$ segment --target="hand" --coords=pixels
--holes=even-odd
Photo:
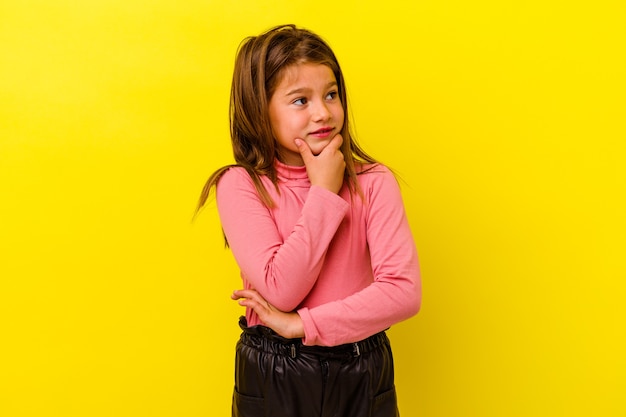
[[[234,291],[231,297],[234,300],[239,300],[239,304],[252,309],[263,323],[281,336],[287,338],[299,338],[304,337],[304,330],[302,321],[299,315],[295,312],[286,313],[279,310],[270,304],[255,290],[250,289],[248,290],[238,290]]]
[[[307,143],[303,140],[299,139],[295,139],[295,143],[303,159],[311,185],[319,186],[327,189],[334,193],[338,193],[343,184],[345,167],[346,166],[343,154],[340,149],[343,142],[342,136],[337,133],[331,140],[325,148],[315,157],[311,151]]]

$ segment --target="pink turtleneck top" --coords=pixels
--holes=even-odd
[[[270,209],[262,202],[249,175],[240,167],[231,168],[222,176],[217,186],[216,200],[223,229],[240,270],[245,288],[254,288],[270,303],[282,311],[297,311],[304,324],[303,344],[330,346],[359,341],[418,313],[421,300],[421,283],[416,249],[406,216],[398,184],[391,172],[382,165],[362,167],[365,172],[357,176],[364,198],[355,193],[351,195],[345,183],[338,195],[310,184],[305,167],[288,166],[277,161],[278,190],[266,176],[260,178],[276,206]],[[247,309],[246,314],[249,326],[262,324],[253,310]]]

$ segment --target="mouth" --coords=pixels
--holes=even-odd
[[[324,138],[329,136],[332,131],[335,129],[331,127],[323,127],[319,129],[310,133],[310,135],[320,138]]]

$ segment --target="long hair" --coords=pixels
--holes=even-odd
[[[212,189],[217,183],[223,173],[233,166],[244,167],[252,179],[262,201],[269,207],[273,207],[274,203],[260,180],[260,176],[267,176],[277,187],[278,179],[274,161],[280,157],[269,118],[269,102],[287,67],[305,63],[327,65],[333,72],[338,85],[338,92],[345,116],[343,125],[340,133],[344,139],[341,148],[346,164],[345,179],[351,192],[361,193],[356,178],[355,162],[373,163],[377,162],[359,147],[351,134],[349,123],[347,97],[345,83],[338,61],[330,47],[317,35],[306,29],[298,28],[294,25],[280,25],[258,36],[245,38],[240,46],[236,58],[231,90],[229,115],[231,138],[235,164],[222,167],[213,173],[206,182],[201,194],[196,212],[204,206]]]

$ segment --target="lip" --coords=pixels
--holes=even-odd
[[[311,136],[318,138],[327,138],[334,130],[334,128],[330,127],[323,127],[319,129],[308,134]]]

